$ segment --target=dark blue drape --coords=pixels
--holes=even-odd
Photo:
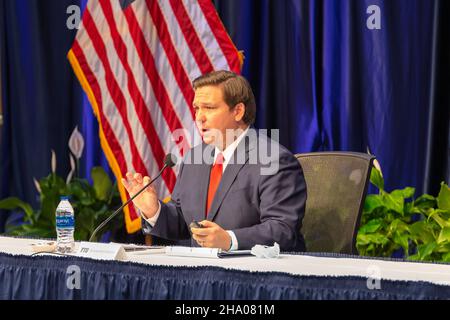
[[[49,174],[50,168],[51,149],[55,150],[58,160],[58,172],[65,177],[69,171],[68,150],[67,143],[72,130],[79,117],[82,98],[81,90],[66,59],[67,52],[71,45],[75,32],[66,28],[66,9],[70,2],[54,0],[44,2],[21,0],[17,1],[0,1],[0,12],[2,55],[2,75],[4,116],[5,124],[2,135],[1,173],[2,187],[0,197],[11,195],[17,196],[36,204],[37,193],[33,183],[33,177],[40,178]]]
[[[372,290],[367,287],[367,278],[350,276],[344,277],[299,276],[275,272],[254,272],[231,270],[215,267],[169,267],[110,261],[101,261],[72,257],[38,257],[16,256],[0,253],[0,299],[17,299],[38,300],[57,299],[122,300],[126,299],[139,300],[180,300],[310,300],[407,300],[430,299],[448,299],[450,295],[450,287],[424,282],[381,280],[381,290]],[[69,289],[67,283],[73,284],[74,266],[79,268],[79,289]]]
[[[237,48],[244,51],[246,57],[243,72],[254,88],[258,106],[256,126],[260,128],[279,128],[281,142],[295,153],[324,150],[346,150],[366,152],[367,148],[380,160],[388,189],[415,186],[418,194],[425,191],[436,194],[440,181],[448,180],[450,52],[449,2],[444,0],[327,0],[319,1],[297,0],[214,0],[219,13]],[[0,41],[2,89],[5,122],[0,137],[0,198],[13,195],[35,204],[37,195],[32,180],[47,175],[50,170],[50,149],[55,149],[58,159],[58,173],[65,177],[69,171],[68,138],[77,124],[87,141],[81,164],[81,175],[88,177],[92,165],[107,165],[99,145],[97,123],[66,58],[76,32],[66,27],[68,5],[84,5],[86,0],[5,0],[0,2]],[[366,27],[368,5],[379,5],[382,29],[370,30]],[[0,214],[0,232],[3,227],[5,214]]]
[[[85,6],[86,1],[58,0],[32,1],[27,0],[13,1],[8,0],[0,2],[0,46],[2,61],[2,73],[4,116],[4,125],[1,136],[0,173],[0,199],[9,196],[17,196],[26,201],[36,205],[38,198],[32,179],[44,177],[50,173],[51,149],[55,150],[57,158],[57,173],[65,178],[70,170],[68,140],[76,125],[85,138],[85,147],[80,167],[80,175],[89,179],[92,166],[101,165],[111,174],[100,146],[98,135],[98,125],[91,108],[68,62],[66,56],[77,31],[67,28],[66,23],[69,16],[65,11],[71,5]],[[0,215],[0,231],[2,231],[7,215],[3,211]]]
[[[369,148],[381,164],[388,189],[415,186],[418,194],[425,191],[437,194],[441,180],[448,180],[449,114],[450,107],[448,90],[449,80],[449,4],[445,1],[408,0],[404,1],[366,0],[331,0],[327,1],[215,0],[216,7],[237,48],[244,51],[246,57],[243,72],[254,88],[258,104],[257,127],[280,128],[281,142],[295,152],[327,150],[341,150],[365,152]],[[381,29],[369,30],[365,23],[371,14],[366,13],[370,4],[380,7]]]

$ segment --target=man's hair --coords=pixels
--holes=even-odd
[[[201,87],[210,86],[218,86],[222,88],[223,98],[225,102],[231,110],[239,103],[243,103],[245,106],[245,112],[242,120],[247,124],[250,125],[254,123],[256,115],[256,105],[254,95],[250,85],[245,78],[230,71],[221,70],[205,74],[197,78],[193,82],[193,88],[196,90]]]

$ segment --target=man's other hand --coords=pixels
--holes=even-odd
[[[220,248],[223,250],[228,251],[231,246],[231,237],[228,232],[223,229],[217,224],[208,220],[204,220],[199,223],[204,227],[202,228],[191,228],[193,238],[201,247],[216,248]]]

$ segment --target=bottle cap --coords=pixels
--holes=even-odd
[[[60,196],[60,200],[62,201],[63,200],[69,200],[69,196]]]

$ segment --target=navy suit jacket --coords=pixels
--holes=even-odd
[[[301,166],[293,154],[282,146],[262,135],[245,136],[239,144],[232,160],[226,167],[206,219],[212,221],[226,230],[233,230],[238,241],[238,249],[250,249],[257,244],[272,246],[277,241],[282,251],[305,251],[304,239],[300,232],[306,201],[306,185]],[[192,238],[188,227],[191,222],[204,220],[210,172],[213,160],[214,147],[202,144],[191,149],[186,155],[180,168],[170,202],[166,204],[161,203],[160,215],[153,228],[143,219],[143,229],[144,233],[171,240],[191,239],[191,246],[199,246]],[[278,147],[279,157],[273,157],[270,161],[256,157],[262,145],[266,144],[265,150],[271,150],[273,142]],[[262,173],[262,169],[277,165],[278,169],[276,173],[267,175]],[[206,160],[197,155],[207,154]]]

